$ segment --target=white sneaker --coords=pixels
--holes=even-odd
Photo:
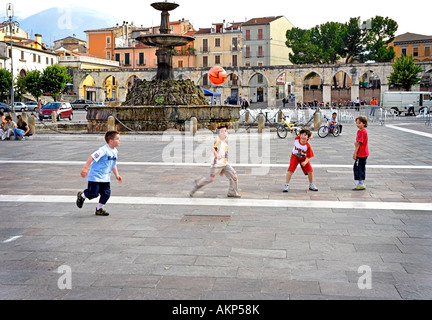
[[[284,194],[285,193],[289,192],[289,185],[285,185],[283,189]]]

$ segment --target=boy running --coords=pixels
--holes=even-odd
[[[116,131],[111,131],[106,133],[105,137],[106,145],[100,148],[94,153],[89,158],[81,171],[81,176],[88,179],[88,188],[82,192],[78,192],[76,203],[78,208],[82,208],[85,200],[87,199],[92,200],[100,195],[100,199],[95,214],[98,216],[109,216],[109,214],[104,208],[111,195],[111,190],[110,186],[111,174],[113,172],[117,180],[121,183],[124,181],[118,172],[117,166],[118,150],[116,149],[120,144],[120,134]]]
[[[239,198],[241,197],[238,191],[238,179],[236,171],[228,164],[228,155],[227,132],[227,126],[223,126],[218,129],[218,136],[217,140],[211,150],[214,156],[214,160],[211,167],[209,176],[205,176],[195,181],[195,185],[190,194],[191,198],[195,193],[195,192],[203,187],[208,184],[212,183],[217,175],[225,175],[229,181],[229,188],[227,196],[234,198]]]

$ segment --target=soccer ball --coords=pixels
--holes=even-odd
[[[219,85],[223,84],[226,80],[227,78],[227,74],[225,70],[221,67],[219,66],[215,66],[211,68],[208,75],[210,82],[215,85]]]

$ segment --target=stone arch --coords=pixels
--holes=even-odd
[[[229,89],[227,93],[230,97],[235,97],[239,98],[243,94],[241,93],[242,81],[240,76],[237,72],[233,71],[231,72],[227,72],[227,79],[224,85],[229,87]]]
[[[430,70],[426,70],[422,75],[420,82],[420,91],[428,91],[428,92],[432,91],[432,69],[428,69]]]
[[[315,106],[323,101],[323,75],[318,72],[319,71],[314,70],[310,70],[310,71],[304,74],[303,79],[303,103],[310,106],[314,105]]]
[[[331,96],[330,100],[332,106],[347,106],[351,100],[351,96],[352,80],[351,76],[344,70],[338,70],[331,76]]]
[[[108,74],[105,78],[103,82],[103,88],[105,95],[105,100],[110,101],[117,101],[119,96],[119,87],[118,80],[114,75]]]
[[[378,73],[371,69],[360,75],[359,80],[359,97],[360,101],[365,101],[368,105],[374,97],[380,100],[381,94],[381,79]]]
[[[276,99],[281,100],[285,98],[290,96],[293,91],[293,79],[291,74],[285,70],[278,70],[278,73],[275,80],[276,86]]]
[[[79,89],[77,93],[79,99],[83,99],[95,101],[96,100],[97,88],[95,80],[90,74],[85,74],[81,80],[80,79]]]
[[[253,102],[267,102],[268,100],[268,87],[269,81],[264,73],[255,71],[250,75],[248,79],[249,95],[249,99]]]
[[[139,80],[139,77],[137,75],[133,74],[131,75],[129,75],[126,80],[125,86],[129,92],[133,86],[134,86],[135,82]]]

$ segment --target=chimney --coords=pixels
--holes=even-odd
[[[42,35],[40,34],[35,34],[35,40],[36,44],[35,48],[40,50],[42,47]]]

